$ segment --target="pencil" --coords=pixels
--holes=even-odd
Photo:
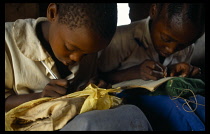
[[[165,71],[160,65],[156,64],[156,66],[160,68],[161,69],[162,69],[163,76],[164,78],[167,77],[167,68],[166,66]]]
[[[53,77],[54,79],[58,79],[58,78],[47,66],[44,62],[45,61],[41,61],[42,63],[48,71]]]

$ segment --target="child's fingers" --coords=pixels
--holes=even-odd
[[[53,85],[57,85],[62,86],[66,88],[68,87],[68,80],[64,79],[54,79],[50,81],[50,84]]]
[[[146,60],[144,64],[146,65],[143,72],[145,73],[143,74],[146,80],[147,79],[156,80],[162,78],[166,75],[167,75],[166,71],[166,67],[165,67],[161,64],[151,60]]]
[[[175,66],[171,69],[170,73],[170,77],[172,77],[177,76],[177,75],[181,69],[180,68],[179,66]]]
[[[154,76],[159,79],[164,77],[164,72],[153,70],[152,72],[152,76]]]
[[[160,71],[163,73],[163,77],[166,77],[167,75],[167,67],[166,67],[159,63],[154,64],[156,65],[156,66],[155,70]]]
[[[157,77],[162,77],[167,76],[167,68],[161,64],[157,62],[153,61],[148,61],[147,66],[148,67],[153,70],[155,71],[153,72],[157,72],[155,73],[159,76]]]
[[[194,66],[188,65],[190,64],[185,64],[185,66],[181,66],[181,72],[180,70],[181,74],[181,75],[178,76],[180,77],[188,77],[189,76],[191,71],[193,67]]]
[[[157,77],[155,76],[153,70],[154,72],[154,70],[148,67],[146,68],[145,68],[143,72],[141,74],[142,79],[145,80],[157,80]]]
[[[152,60],[145,60],[143,64],[144,64],[144,66],[151,69],[155,69],[155,64],[156,62]]]
[[[176,76],[183,77],[187,77],[189,75],[191,67],[190,69],[190,66],[189,66],[185,64],[179,64],[175,66],[171,71],[170,75],[171,77]]]
[[[201,69],[197,67],[193,67],[190,75],[193,76],[194,76],[201,73]]]
[[[57,85],[46,84],[48,85],[45,87],[45,90],[50,91],[52,90],[59,94],[63,95],[66,94],[67,89],[61,86]]]
[[[147,80],[157,80],[158,78],[156,76],[146,73],[145,72],[145,77],[142,79]]]
[[[153,69],[160,72],[164,72],[164,66],[158,63],[155,63],[155,68]]]

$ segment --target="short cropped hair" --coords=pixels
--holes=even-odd
[[[187,22],[191,22],[192,23],[197,25],[195,26],[200,26],[204,28],[205,26],[205,8],[203,3],[155,3],[157,4],[158,12],[160,15],[162,10],[164,6],[165,7],[167,12],[167,16],[169,20],[170,21],[173,17],[174,16],[179,15],[183,13],[185,21]]]
[[[107,39],[111,39],[114,34],[116,30],[117,24],[117,4],[115,3],[56,3],[58,10],[59,18],[58,22],[64,24],[65,24],[71,29],[80,28],[80,27],[84,26],[92,30],[96,33],[101,37]]]

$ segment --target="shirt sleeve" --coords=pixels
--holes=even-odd
[[[123,30],[122,28],[118,28],[116,32],[110,43],[105,49],[101,51],[98,61],[98,67],[99,71],[104,72],[108,72],[117,68],[120,67],[121,62],[125,60],[132,52],[132,50],[133,46],[129,43],[132,38],[131,35],[132,35],[131,32],[122,32],[128,30]]]
[[[186,55],[185,59],[183,59],[183,62],[186,62],[190,64],[191,62],[194,49],[194,45],[196,45],[194,43],[186,49],[185,50],[184,52]]]
[[[191,63],[193,53],[194,49],[194,44],[191,45],[184,49],[178,52],[171,57],[172,59],[170,65],[175,64],[182,62],[185,62],[189,64]]]

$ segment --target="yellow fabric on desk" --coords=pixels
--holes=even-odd
[[[5,130],[8,131],[51,131],[60,129],[71,119],[78,114],[93,110],[102,110],[107,109],[119,105],[122,101],[119,97],[111,96],[107,93],[112,92],[120,92],[120,89],[106,89],[98,88],[95,84],[91,84],[82,91],[75,92],[58,98],[53,98],[47,97],[34,100],[24,103],[15,108],[11,109],[10,111],[5,114]]]

